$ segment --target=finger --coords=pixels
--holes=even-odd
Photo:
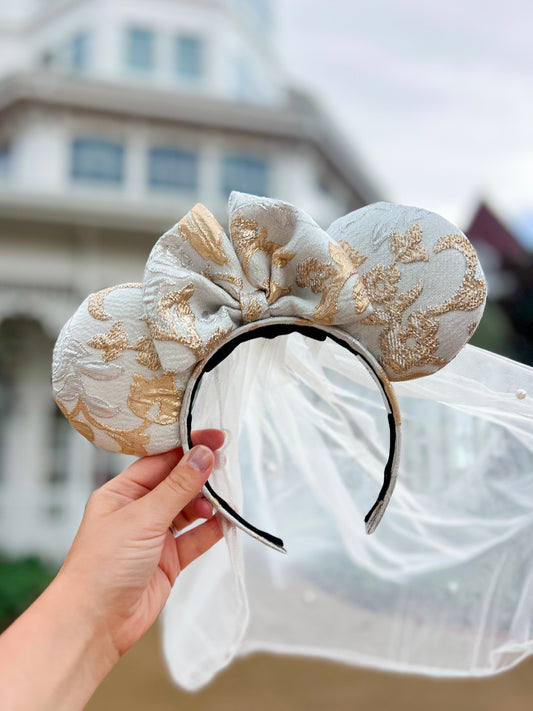
[[[211,518],[212,514],[212,508],[208,501],[201,496],[197,496],[174,518],[172,522],[178,531],[183,529],[195,521],[201,518],[206,519]]]
[[[165,539],[159,563],[159,567],[163,572],[167,578],[171,586],[173,585],[180,571],[179,559],[176,553],[175,540],[169,531]]]
[[[191,437],[193,445],[202,444],[207,445],[213,452],[223,446],[226,438],[224,431],[212,428],[210,429],[196,430],[191,433]]]
[[[198,494],[213,468],[214,460],[213,452],[206,445],[198,445],[192,448],[160,483],[150,492],[131,505],[143,511],[139,515],[147,522],[163,530],[169,526],[183,508]]]
[[[180,446],[168,452],[156,455],[141,457],[113,479],[111,487],[114,491],[118,490],[131,498],[138,498],[150,491],[169,475],[170,471],[176,466],[183,456],[183,448]],[[225,435],[223,431],[215,429],[194,430],[191,434],[193,445],[202,444],[215,451],[224,444]]]
[[[197,517],[198,518],[210,519],[213,516],[214,510],[211,504],[203,497],[200,497],[193,500],[193,504]]]
[[[223,534],[216,516],[214,516],[204,523],[178,537],[175,542],[180,563],[180,570],[184,568],[214,545],[218,541],[222,538]]]

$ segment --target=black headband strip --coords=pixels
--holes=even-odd
[[[330,332],[317,327],[296,323],[278,323],[260,325],[259,327],[241,333],[220,346],[204,363],[195,381],[190,398],[186,419],[187,429],[187,441],[190,449],[194,446],[191,438],[192,426],[192,412],[200,384],[204,374],[210,372],[226,358],[242,343],[257,338],[266,338],[270,339],[296,332],[318,341],[324,341],[329,338],[362,360],[378,385],[386,402],[389,428],[389,454],[384,470],[384,480],[376,501],[364,519],[368,533],[372,532],[380,518],[379,514],[392,482],[392,470],[397,443],[394,410],[389,395],[373,365],[365,355],[353,349],[348,342]],[[206,481],[205,488],[211,497],[215,499],[220,507],[245,530],[255,537],[262,539],[275,549],[285,552],[282,539],[259,529],[241,517]]]

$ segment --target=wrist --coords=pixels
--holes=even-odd
[[[46,591],[50,595],[53,606],[63,622],[68,621],[79,638],[79,650],[95,675],[100,677],[99,681],[104,678],[118,660],[120,656],[114,644],[107,620],[91,598],[90,591],[84,587],[82,583],[71,576],[62,569]]]
[[[0,703],[1,707],[26,711],[81,711],[97,687],[118,659],[118,655],[109,641],[109,636],[103,626],[91,612],[75,585],[66,577],[60,574],[43,593],[0,637]]]

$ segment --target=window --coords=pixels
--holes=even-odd
[[[181,36],[176,39],[176,44],[175,48],[176,54],[176,70],[179,77],[187,79],[200,79],[204,73],[204,47],[203,42],[200,38],[192,36]]]
[[[122,144],[111,140],[88,138],[78,138],[73,141],[71,156],[71,177],[77,181],[88,181],[117,184],[122,182],[124,169],[124,149]]]
[[[159,188],[169,188],[187,190],[196,190],[198,183],[198,159],[195,153],[171,147],[158,147],[150,149],[149,158],[149,186]]]
[[[72,39],[69,49],[69,63],[72,70],[77,73],[82,73],[87,70],[89,56],[88,52],[89,48],[89,39],[87,34],[80,33]]]
[[[153,33],[149,30],[141,28],[132,28],[128,31],[127,40],[127,52],[126,59],[128,67],[135,70],[150,71],[154,66],[154,38]]]
[[[222,172],[222,189],[225,195],[229,195],[232,190],[236,190],[262,196],[268,195],[268,165],[266,160],[259,158],[242,155],[227,156],[223,161]]]
[[[8,175],[10,168],[11,153],[11,149],[9,144],[5,143],[6,144],[0,144],[0,177]]]

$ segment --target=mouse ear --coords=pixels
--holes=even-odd
[[[359,322],[346,329],[372,352],[391,380],[406,380],[433,373],[451,361],[473,334],[482,315],[486,299],[486,282],[474,248],[465,235],[454,225],[438,215],[422,209],[381,202],[367,206],[335,221],[327,231],[335,240],[353,246],[364,259],[359,268],[362,280],[374,311]]]
[[[64,326],[54,348],[52,379],[54,396],[60,408],[73,427],[90,441],[105,449],[140,456],[166,451],[179,445],[178,422],[183,387],[174,373],[163,371],[145,320],[141,284],[121,284],[90,295]]]

